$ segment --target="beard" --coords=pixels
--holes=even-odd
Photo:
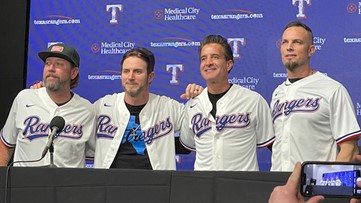
[[[62,80],[58,78],[57,77],[55,81],[51,81],[50,83],[46,77],[44,80],[44,84],[47,90],[52,91],[50,92],[55,92],[60,90],[65,84],[67,82],[64,80]]]
[[[290,62],[287,62],[283,65],[290,71],[292,72],[300,65],[296,62],[288,61]]]
[[[142,86],[131,88],[127,88],[127,86],[125,85],[121,85],[123,86],[123,90],[131,97],[136,97],[140,95],[143,91],[145,88],[146,87]]]

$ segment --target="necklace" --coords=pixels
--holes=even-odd
[[[138,127],[132,129],[131,136],[132,134],[133,139],[135,139],[136,135],[137,137],[136,131],[139,129],[140,125],[136,126]]]

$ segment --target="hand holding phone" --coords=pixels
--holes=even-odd
[[[302,202],[306,203],[304,200],[304,198],[300,193],[299,187],[300,185],[301,167],[301,163],[297,162],[294,169],[292,173],[288,179],[286,184],[284,185],[276,186],[272,192],[269,199],[268,203],[285,203],[296,202],[300,203]],[[315,196],[308,199],[307,203],[320,203],[324,200],[324,197],[319,195],[320,196]],[[359,203],[357,202],[351,202],[354,203]]]

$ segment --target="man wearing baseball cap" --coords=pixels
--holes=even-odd
[[[39,52],[38,54],[41,59],[45,62],[48,57],[57,57],[65,60],[71,63],[72,67],[72,68],[76,68],[77,73],[80,65],[80,57],[78,53],[74,48],[61,43],[57,43],[57,44],[52,45],[45,51]],[[71,79],[71,89],[77,87],[79,79],[79,73],[78,73],[75,78]]]
[[[24,89],[16,96],[6,122],[0,133],[0,166],[7,165],[14,149],[14,161],[16,166],[42,166],[51,164],[49,152],[42,159],[42,154],[48,142],[48,136],[51,131],[50,122],[55,116],[59,116],[65,119],[65,125],[62,131],[57,134],[53,142],[54,150],[54,164],[59,167],[84,167],[86,152],[93,154],[95,146],[94,125],[95,127],[95,116],[92,104],[86,100],[70,90],[78,86],[80,59],[78,52],[73,47],[60,43],[51,45],[47,50],[37,53],[44,62],[43,79],[44,87],[37,89]]]

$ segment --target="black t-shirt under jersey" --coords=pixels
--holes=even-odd
[[[230,86],[225,92],[218,94],[212,94],[208,92],[208,95],[210,102],[211,100],[212,106],[211,114],[215,119],[216,115],[216,110],[217,112],[216,105],[217,101],[225,95],[229,90],[232,86],[234,84],[230,84]]]
[[[141,128],[139,120],[139,114],[145,105],[137,106],[126,104],[127,107],[131,115],[125,131],[121,142],[120,146],[111,166],[111,168],[134,169],[152,169],[147,151],[145,146],[144,137],[142,134]]]

